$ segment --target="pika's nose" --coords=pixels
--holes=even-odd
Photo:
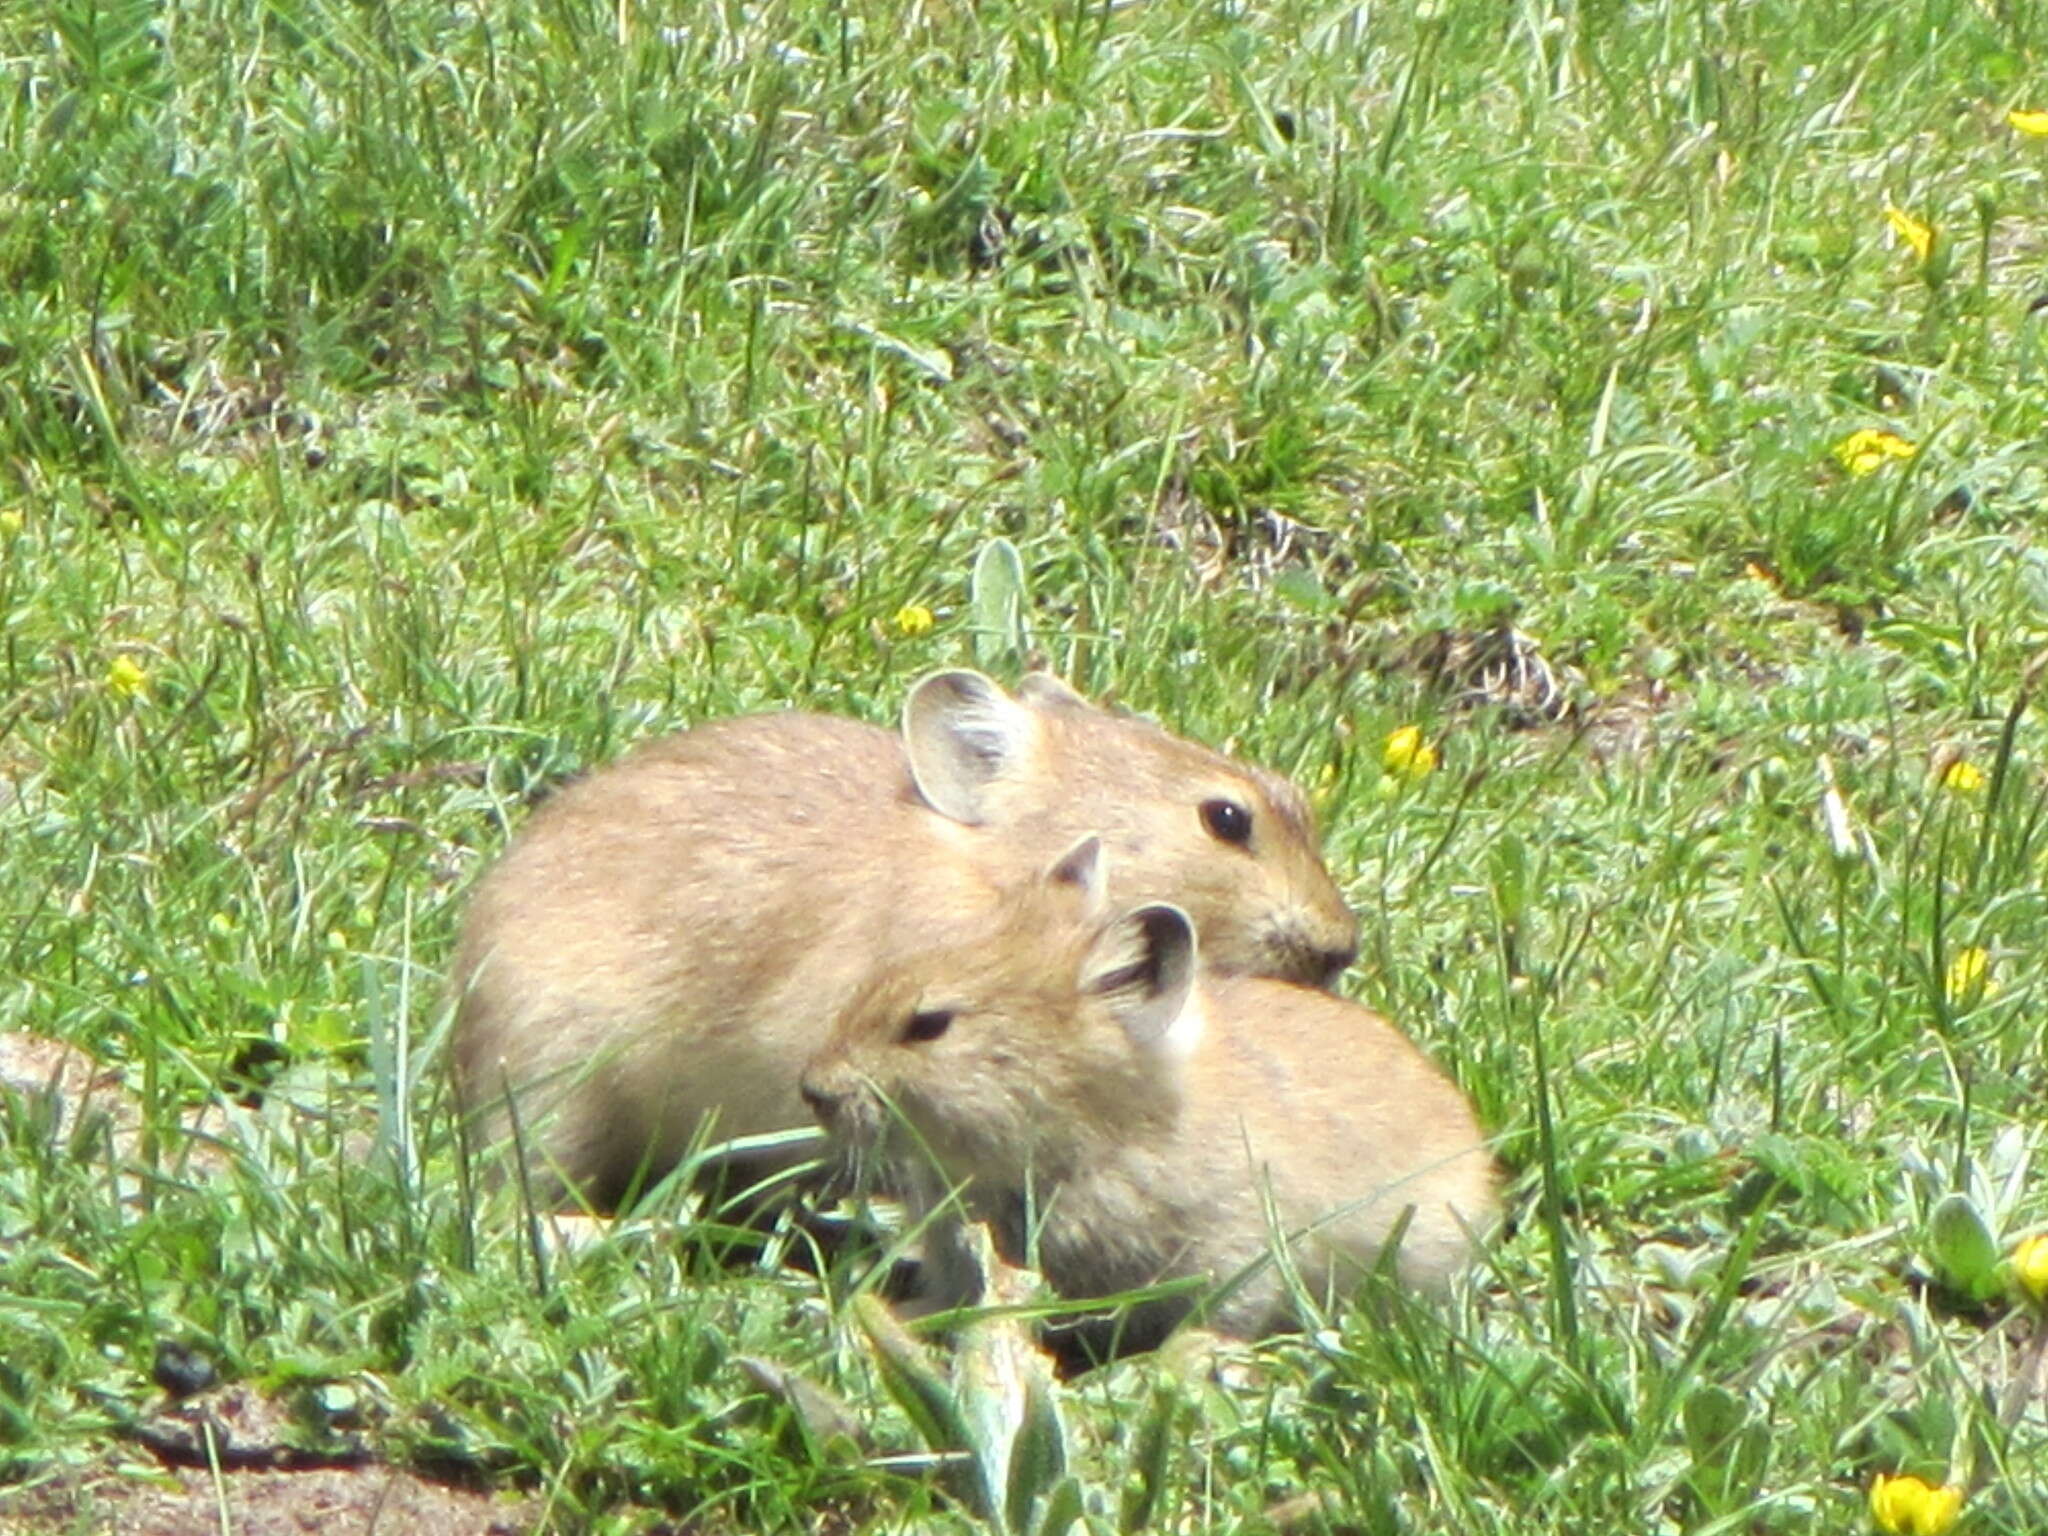
[[[807,1079],[800,1084],[800,1094],[807,1107],[821,1123],[828,1122],[832,1112],[839,1102],[839,1096]]]

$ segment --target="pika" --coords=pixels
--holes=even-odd
[[[563,790],[535,813],[471,894],[452,963],[454,1085],[487,1139],[503,1139],[511,1096],[530,1161],[550,1200],[572,1197],[604,1210],[674,1166],[697,1143],[810,1127],[798,1090],[801,1071],[853,995],[911,950],[970,931],[1012,886],[1091,829],[1118,855],[1117,895],[1175,901],[1198,918],[1218,968],[1324,982],[1354,957],[1357,922],[1322,862],[1310,810],[1288,780],[1090,703],[1048,675],[1028,676],[1014,697],[977,672],[945,671],[923,678],[907,695],[900,734],[842,718],[793,711],[732,718],[658,740]]]
[[[1311,988],[1274,979],[1203,974],[1197,967],[1197,925],[1180,906],[1150,902],[1105,919],[1105,849],[1091,837],[1010,898],[974,939],[933,948],[878,977],[849,1007],[803,1077],[803,1095],[836,1144],[891,1170],[895,1187],[958,1189],[970,1215],[989,1221],[1005,1259],[1036,1262],[1059,1295],[1078,1300],[1194,1277],[1218,1284],[1207,1297],[1186,1292],[1141,1303],[1121,1322],[1120,1341],[1129,1348],[1153,1345],[1195,1306],[1217,1332],[1253,1338],[1292,1323],[1291,1288],[1269,1255],[1278,1236],[1303,1287],[1319,1299],[1355,1289],[1405,1219],[1393,1265],[1399,1280],[1414,1289],[1439,1290],[1470,1261],[1475,1236],[1493,1225],[1498,1205],[1493,1161],[1465,1095],[1406,1038],[1369,1009]]]

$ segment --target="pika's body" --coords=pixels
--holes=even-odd
[[[700,1137],[722,1140],[807,1126],[797,1079],[848,1001],[907,953],[973,930],[1012,886],[1079,834],[1098,827],[1121,856],[1120,895],[1172,899],[1203,915],[1224,967],[1320,980],[1342,968],[1355,949],[1355,920],[1321,862],[1306,805],[1287,781],[1088,702],[1048,677],[1029,679],[1015,698],[976,673],[944,672],[923,680],[907,700],[902,736],[843,718],[792,712],[727,719],[654,742],[546,802],[473,892],[453,964],[456,1086],[493,1138],[503,1137],[511,1095],[534,1163],[549,1187],[603,1207],[674,1165]]]
[[[1036,1261],[1057,1293],[1077,1299],[1189,1278],[1227,1283],[1203,1302],[1202,1320],[1222,1332],[1252,1338],[1286,1326],[1294,1316],[1290,1285],[1271,1259],[1277,1240],[1311,1296],[1343,1295],[1378,1263],[1393,1231],[1405,1220],[1393,1272],[1415,1289],[1438,1290],[1470,1261],[1473,1241],[1497,1216],[1494,1167],[1475,1117],[1459,1088],[1376,1013],[1318,990],[1271,979],[1202,975],[1195,966],[1196,926],[1180,908],[1152,903],[1104,922],[1100,845],[1087,841],[1008,905],[975,940],[930,950],[874,984],[847,1012],[804,1078],[805,1097],[837,1142],[889,1164],[897,1186],[958,1187],[971,1213],[990,1220],[1008,1259]],[[1152,1344],[1197,1302],[1184,1295],[1144,1304],[1123,1322],[1124,1343]]]

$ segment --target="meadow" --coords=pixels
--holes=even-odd
[[[1960,1489],[1968,1536],[2048,1530],[2043,1318],[2010,1257],[2048,1222],[2044,663],[2048,650],[2048,9],[2032,0],[1041,0],[35,0],[0,19],[0,1030],[78,1045],[113,1071],[97,1117],[32,1088],[0,1099],[0,1531],[142,1529],[133,1500],[159,1497],[166,1384],[266,1405],[281,1460],[482,1493],[508,1529],[554,1532],[956,1530],[1757,1533],[1865,1531],[1880,1474]],[[1013,680],[1027,664],[1298,777],[1366,933],[1347,991],[1396,1019],[1467,1089],[1495,1134],[1514,1221],[1449,1305],[1380,1297],[1226,1362],[1135,1357],[1032,1396],[1009,1498],[991,1497],[947,1361],[1019,1364],[1001,1321],[913,1347],[874,1321],[860,1257],[727,1259],[679,1193],[572,1253],[535,1247],[515,1205],[471,1180],[441,1075],[442,974],[464,886],[547,789],[659,730],[790,703],[887,721],[920,673],[965,663]],[[220,1447],[195,1430],[193,1530],[261,1530]],[[1434,757],[1386,750],[1411,725]]]

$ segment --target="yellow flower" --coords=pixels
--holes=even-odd
[[[1425,741],[1421,729],[1414,725],[1406,725],[1388,735],[1383,749],[1382,764],[1388,775],[1414,782],[1426,776],[1437,767],[1438,755],[1434,747]]]
[[[1984,773],[1966,759],[1958,758],[1949,765],[1942,776],[1942,786],[1955,793],[1964,794],[1976,793],[1984,789],[1988,781]]]
[[[1833,455],[1852,476],[1863,477],[1874,473],[1887,462],[1893,460],[1909,460],[1917,454],[1918,449],[1916,445],[1887,430],[1864,428],[1851,433],[1832,448]]]
[[[1885,215],[1892,228],[1911,249],[1919,262],[1926,263],[1933,252],[1937,233],[1931,225],[1921,222],[1895,205],[1888,204],[1885,209]]]
[[[907,638],[915,638],[929,633],[936,623],[934,613],[927,607],[919,604],[908,604],[899,609],[893,621],[898,633]]]
[[[21,532],[25,521],[23,513],[15,509],[0,510],[0,538],[9,538]]]
[[[1872,1485],[1869,1496],[1870,1512],[1878,1529],[1890,1536],[1943,1536],[1955,1525],[1963,1503],[1963,1490],[1951,1485],[1931,1485],[1913,1474],[1888,1475],[1879,1473]]]
[[[1969,946],[1957,952],[1949,964],[1945,981],[1946,996],[1951,1003],[1970,1003],[1983,1000],[1995,994],[1997,987],[1990,975],[1990,953],[1984,946]]]
[[[143,668],[130,656],[118,655],[110,662],[105,675],[105,685],[118,699],[129,700],[146,696],[149,691],[149,679]]]
[[[2048,1307],[2048,1234],[2040,1234],[2021,1240],[2015,1249],[2012,1257],[2013,1275],[2020,1287],[2037,1305]]]
[[[2048,111],[2029,111],[2015,108],[2008,111],[2007,120],[2010,126],[2022,134],[2031,137],[2048,137]]]

